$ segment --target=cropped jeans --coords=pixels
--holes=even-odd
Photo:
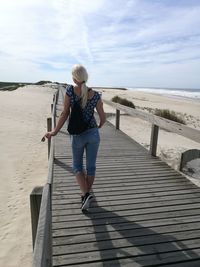
[[[86,153],[86,172],[88,176],[95,176],[96,168],[96,162],[97,154],[100,142],[99,128],[91,128],[79,135],[72,135],[72,145],[73,165],[73,170],[75,174],[78,172],[83,172],[84,170],[84,166],[83,162],[84,150]]]

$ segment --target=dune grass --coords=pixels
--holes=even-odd
[[[118,103],[122,105],[124,105],[128,107],[136,109],[135,108],[135,107],[134,103],[124,98],[122,98],[118,96],[114,96],[112,99],[113,102]]]
[[[186,121],[185,123],[184,119],[177,115],[178,114],[174,111],[173,111],[166,109],[156,109],[154,113],[154,115],[155,115],[171,120],[182,124],[186,124]]]
[[[10,82],[0,82],[0,91],[12,91],[17,89],[18,88],[29,84],[30,83],[26,83]]]
[[[160,117],[162,117],[166,119],[171,120],[175,122],[177,122],[185,125],[186,123],[184,119],[174,111],[173,110],[165,109],[156,109],[145,107],[141,108],[143,109],[148,111],[148,112]],[[130,101],[126,99],[120,97],[116,95],[112,99],[113,102],[121,104],[135,109],[136,108],[133,102]],[[142,107],[138,107],[140,108]]]
[[[48,83],[52,83],[52,81],[44,80],[43,80],[36,82],[35,85],[44,85]]]
[[[15,82],[0,82],[0,91],[12,91],[18,89],[19,87],[23,87],[23,86],[35,84],[36,85],[43,85],[47,83],[53,83],[50,81],[40,81],[35,83],[31,83]]]

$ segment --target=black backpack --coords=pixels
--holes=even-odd
[[[71,107],[71,112],[70,114],[68,126],[67,131],[68,129],[69,134],[74,135],[78,135],[82,133],[88,129],[89,123],[93,115],[93,113],[88,123],[84,120],[83,115],[83,111],[81,105],[81,100],[77,101],[75,101],[75,98],[74,91],[72,91],[73,95],[74,103],[72,109]]]

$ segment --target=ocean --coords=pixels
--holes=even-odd
[[[193,99],[200,100],[200,89],[182,89],[164,88],[150,88],[132,87],[126,87],[126,89],[131,90],[144,92],[158,94],[165,95],[173,97],[184,98],[188,98]]]

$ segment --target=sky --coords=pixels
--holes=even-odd
[[[90,0],[0,0],[0,81],[35,82],[42,80],[46,80],[71,83],[71,69],[74,64],[82,64],[87,68],[89,75],[88,85],[92,86],[141,87],[184,88],[195,88],[200,89],[200,0]]]

